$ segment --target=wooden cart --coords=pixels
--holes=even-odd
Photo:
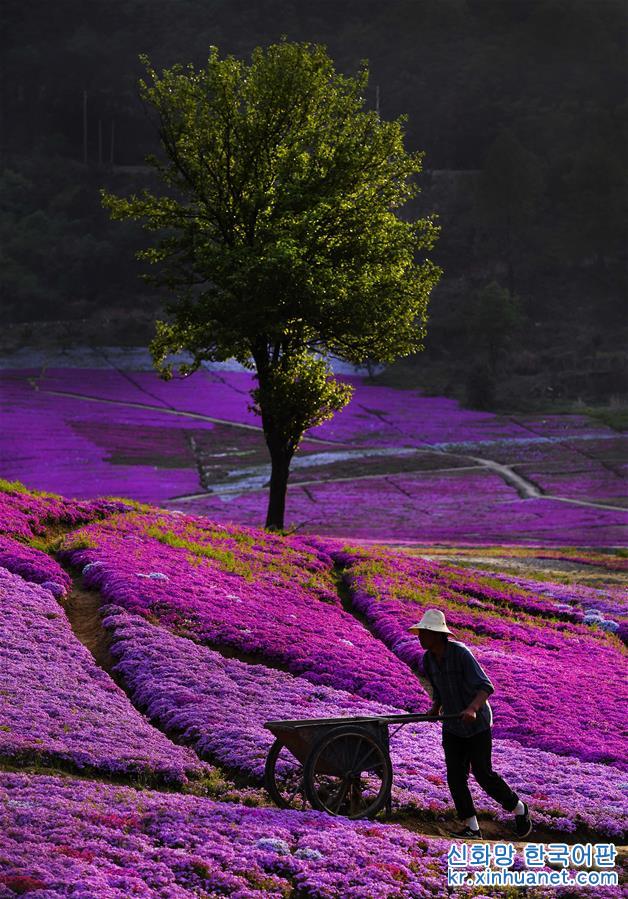
[[[389,750],[390,739],[405,725],[416,722],[439,721],[460,716],[431,716],[423,714],[401,714],[386,716],[353,717],[266,722],[264,726],[276,737],[268,755],[265,768],[265,786],[270,796],[279,807],[304,809],[309,804],[313,809],[351,818],[373,818],[384,806],[390,814],[393,773]],[[397,724],[396,730],[391,734],[388,728]]]

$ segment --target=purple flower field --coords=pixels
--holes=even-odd
[[[572,613],[549,609],[543,600],[535,606],[522,590],[506,584],[500,590],[486,583],[487,578],[418,559],[393,557],[384,565],[380,554],[340,552],[335,555],[349,565],[348,577],[355,607],[363,614],[384,642],[413,669],[422,672],[422,652],[418,641],[408,634],[408,627],[419,619],[425,608],[436,607],[443,609],[455,637],[468,644],[491,675],[496,691],[493,699],[495,736],[514,739],[531,746],[588,761],[610,762],[626,771],[625,711],[628,701],[625,673],[625,649],[617,635],[600,626],[561,620]]]
[[[162,411],[153,411],[134,406],[88,402],[75,397],[35,392],[26,382],[3,378],[0,387],[0,419],[2,423],[2,436],[0,440],[0,469],[6,478],[20,480],[39,490],[49,490],[78,498],[90,498],[105,494],[130,497],[137,500],[159,502],[173,496],[199,490],[198,473],[189,446],[189,433],[193,423]],[[65,385],[66,390],[90,388],[86,378],[79,378],[79,382]],[[195,432],[212,429],[211,423],[194,421]]]
[[[107,600],[207,645],[233,649],[282,667],[316,684],[325,684],[414,711],[427,703],[426,693],[416,679],[408,678],[404,665],[340,606],[329,572],[315,550],[296,541],[288,543],[276,537],[212,528],[178,516],[127,514],[120,518],[82,528],[76,541],[89,543],[89,549],[70,549],[65,556],[71,564],[85,568],[85,584],[98,589]]]
[[[0,835],[0,897],[211,897],[305,899],[423,899],[454,895],[446,882],[449,827],[456,826],[438,723],[411,724],[392,737],[392,820],[351,821],[314,812],[275,809],[262,788],[264,765],[273,737],[262,725],[268,719],[379,715],[427,709],[432,701],[418,639],[406,631],[428,607],[442,608],[456,638],[469,645],[495,684],[493,764],[533,811],[532,841],[625,843],[628,758],[625,725],[628,627],[623,489],[625,438],[585,415],[505,416],[462,410],[454,401],[380,387],[354,377],[355,398],[343,412],[308,435],[294,461],[287,504],[290,537],[262,532],[269,469],[259,420],[248,410],[251,376],[244,371],[210,370],[165,384],[150,371],[55,369],[0,372]],[[512,818],[470,780],[482,828],[490,839],[514,841]],[[530,898],[575,899],[575,892],[554,889],[527,891]],[[622,895],[622,885],[577,894],[613,899]]]
[[[0,568],[0,698],[0,757],[49,766],[65,765],[74,770],[101,771],[111,775],[125,774],[142,777],[147,782],[158,781],[184,784],[188,778],[201,775],[202,767],[191,751],[176,746],[139,714],[122,691],[95,663],[89,652],[76,640],[62,609],[48,589],[31,584]]]
[[[71,578],[56,560],[46,553],[40,550],[4,536],[0,535],[0,568],[18,575],[26,581],[42,585],[58,598],[66,595],[70,587]]]
[[[64,782],[56,778],[6,774],[0,776],[0,830],[5,835],[0,856],[0,898],[8,899],[20,891],[49,896],[71,895],[107,899],[125,899],[130,896],[174,898],[229,895],[242,899],[290,896],[297,888],[310,897],[399,897],[401,888],[408,897],[439,897],[446,868],[445,841],[423,841],[397,827],[386,827],[368,822],[342,822],[319,813],[286,812],[215,803],[207,799],[135,791],[93,783]]]
[[[554,545],[625,546],[628,512],[625,508],[626,437],[583,415],[503,416],[461,409],[453,400],[375,386],[356,376],[348,379],[356,387],[352,402],[332,420],[313,430],[294,460],[287,508],[288,522],[305,532],[375,540],[544,543]],[[165,505],[221,521],[257,526],[263,519],[269,468],[259,420],[248,409],[253,381],[248,371],[201,371],[188,378],[163,382],[153,372],[79,369],[24,370],[0,372],[0,470],[3,476],[80,499],[107,493]]]
[[[391,475],[384,478],[312,485],[289,488],[289,508],[291,520],[305,523],[301,530],[356,539],[369,539],[384,543],[392,540],[402,542],[427,542],[494,543],[507,539],[523,543],[544,541],[549,545],[621,546],[625,544],[628,514],[623,510],[614,511],[587,506],[569,505],[557,500],[520,499],[497,475],[487,471],[470,474],[461,471],[429,476]],[[266,496],[260,493],[248,492],[238,496],[196,499],[185,503],[173,502],[170,506],[218,520],[236,521],[252,526],[264,519]],[[368,509],[378,509],[376,516],[370,515]]]
[[[144,619],[112,605],[105,608],[103,624],[112,634],[112,653],[118,661],[114,670],[123,677],[135,704],[146,712],[156,725],[194,748],[201,756],[238,771],[261,783],[266,755],[274,739],[262,724],[267,720],[389,714],[397,714],[399,709],[363,700],[356,695],[326,687],[315,687],[303,679],[260,665],[250,665],[197,645],[187,638],[172,636]],[[534,801],[536,820],[549,829],[571,832],[581,823],[611,837],[621,836],[628,823],[623,793],[617,782],[618,772],[611,767],[570,759],[570,778],[563,778],[563,760],[553,753],[541,751],[502,738],[495,743],[495,761],[514,788]],[[436,812],[446,811],[450,801],[445,791],[444,764],[438,725],[426,723],[406,727],[392,740],[391,753],[395,774],[393,801],[396,810],[420,809]],[[475,787],[477,807],[505,821],[510,816]],[[538,782],[539,767],[546,771],[542,788]]]

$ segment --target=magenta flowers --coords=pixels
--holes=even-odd
[[[398,709],[363,699],[353,694],[309,683],[306,679],[260,665],[251,665],[208,649],[111,605],[104,609],[104,625],[112,636],[111,650],[117,661],[115,672],[122,677],[135,705],[145,711],[157,727],[193,748],[203,757],[248,776],[254,783],[261,783],[265,759],[274,737],[262,727],[265,720],[278,719],[398,714]],[[556,754],[524,746],[509,740],[496,740],[495,749],[496,764],[515,788],[534,803],[535,820],[551,830],[574,831],[579,823],[612,837],[622,833],[627,823],[623,792],[612,767],[570,760],[570,777],[564,777],[564,760]],[[394,769],[393,804],[396,810],[418,809],[435,814],[452,810],[445,780],[440,725],[425,723],[405,727],[390,743]],[[504,820],[510,817],[476,788],[476,805]],[[539,785],[538,770],[544,770],[543,784]]]
[[[588,563],[615,581],[610,589],[488,573],[379,548],[364,549],[325,538],[283,536],[115,500],[73,501],[0,484],[0,766],[27,770],[0,772],[0,899],[18,895],[125,897],[311,897],[315,899],[435,899],[445,894],[449,842],[416,831],[449,829],[453,815],[438,723],[413,723],[391,737],[393,815],[405,825],[353,822],[316,813],[267,808],[261,786],[266,755],[274,737],[262,726],[267,719],[399,714],[402,709],[426,709],[430,702],[419,643],[406,629],[428,606],[443,608],[456,638],[469,643],[495,683],[493,765],[531,807],[538,838],[620,840],[626,829],[624,707],[625,649],[619,638],[627,616],[621,560],[611,554],[579,550],[533,550],[572,565]],[[513,839],[512,818],[470,782],[480,818],[507,840]],[[493,551],[523,559],[527,550],[501,547]],[[614,899],[619,890],[596,890],[595,899]],[[90,615],[78,620],[80,604],[89,605]],[[96,633],[97,645],[86,636],[85,624]],[[105,672],[81,640],[92,647]],[[279,767],[297,763],[281,757]]]
[[[0,897],[44,889],[50,896],[77,895],[117,899],[160,896],[175,899],[197,896],[233,896],[239,899],[258,899],[262,896],[280,898],[298,893],[317,899],[365,899],[395,899],[403,888],[410,897],[438,897],[445,877],[447,844],[444,840],[425,841],[398,827],[387,827],[369,822],[349,822],[313,812],[299,813],[222,804],[193,797],[144,792],[98,784],[4,773],[0,778],[0,832],[4,833],[0,862]]]
[[[170,515],[130,513],[111,521],[82,528],[80,537],[95,547],[68,551],[67,558],[73,565],[86,566],[85,581],[110,601],[206,645],[233,649],[281,667],[316,684],[325,684],[409,710],[425,707],[428,697],[418,680],[409,676],[405,665],[340,606],[328,565],[319,556],[318,551],[298,541],[291,542],[254,532],[240,532]]]
[[[199,776],[203,769],[191,751],[175,746],[134,709],[123,692],[95,663],[91,655],[74,637],[64,613],[50,592],[0,568],[0,697],[0,756],[45,765],[65,765],[76,771],[99,771],[109,775],[123,774],[148,780],[184,784],[189,777]]]
[[[578,623],[557,620],[548,610],[544,596],[535,603],[529,592],[505,583],[501,591],[486,583],[487,578],[410,557],[389,556],[388,560],[366,553],[337,552],[335,557],[349,564],[349,577],[354,603],[387,645],[414,669],[421,672],[422,651],[418,640],[407,632],[426,607],[437,606],[446,612],[447,620],[457,638],[469,644],[494,681],[496,691],[491,701],[495,712],[495,734],[586,761],[608,761],[626,770],[624,709],[628,700],[625,679],[625,657],[622,645],[613,634]],[[570,617],[570,612],[556,610],[556,617]],[[590,695],[600,697],[592,706]]]

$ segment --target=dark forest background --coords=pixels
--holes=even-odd
[[[438,211],[443,231],[434,256],[446,273],[433,296],[426,352],[379,376],[384,382],[447,393],[475,406],[525,408],[575,403],[621,405],[628,391],[628,370],[623,350],[626,338],[626,2],[619,0],[257,0],[32,0],[28,3],[3,0],[0,172],[3,348],[71,344],[136,345],[146,343],[164,300],[139,281],[134,252],[146,238],[136,226],[110,223],[98,200],[101,185],[123,194],[151,183],[143,157],[157,149],[156,130],[137,97],[138,54],[147,53],[158,67],[206,60],[209,44],[239,56],[281,37],[324,43],[341,71],[355,73],[362,58],[370,61],[371,79],[367,102],[386,119],[408,114],[406,147],[425,151],[422,193],[406,215]]]

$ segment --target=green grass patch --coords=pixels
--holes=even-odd
[[[96,549],[98,544],[95,538],[81,531],[78,531],[73,534],[64,537],[57,548],[66,551],[70,551],[88,549]]]
[[[31,496],[48,498],[58,500],[64,499],[59,495],[51,492],[34,490],[28,488],[19,481],[10,481],[0,478],[0,492],[16,494],[21,494]]]
[[[628,430],[628,407],[623,408],[603,407],[599,408],[586,408],[584,413],[598,420],[609,427],[619,432],[624,432]]]
[[[146,535],[155,539],[164,545],[185,550],[193,556],[203,559],[210,559],[217,562],[227,571],[243,577],[248,580],[252,579],[253,573],[248,565],[240,559],[239,560],[231,550],[221,548],[211,545],[202,544],[196,541],[180,536],[170,530],[165,530],[155,525],[148,525],[145,530]]]

